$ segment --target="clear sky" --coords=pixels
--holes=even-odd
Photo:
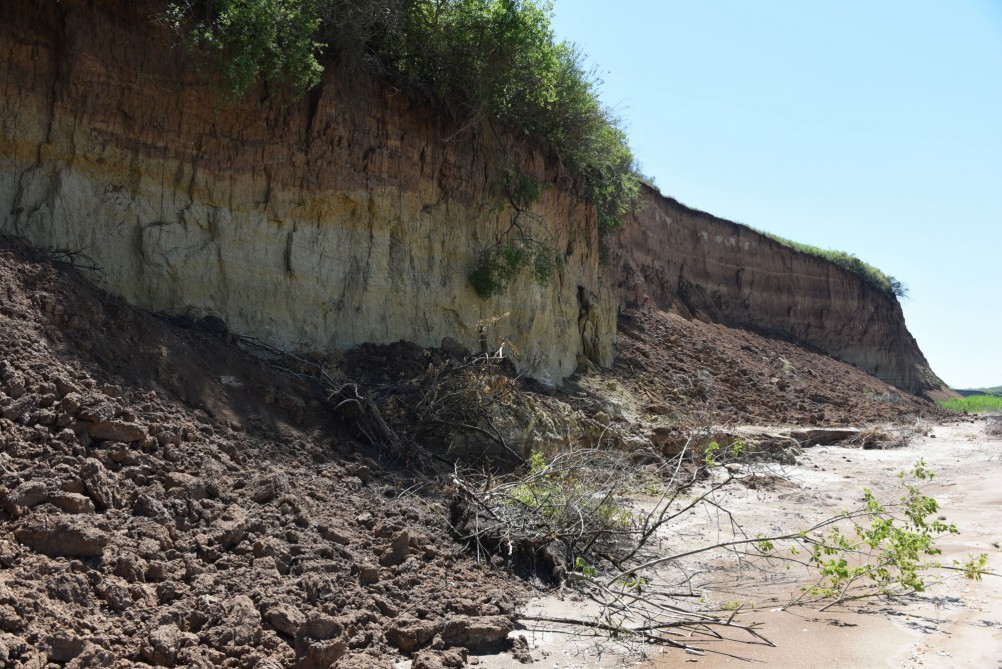
[[[601,97],[621,115],[643,172],[654,177],[661,191],[691,206],[804,243],[851,252],[907,284],[911,296],[902,301],[907,324],[934,369],[949,385],[960,388],[1002,385],[1002,0],[617,0],[556,0],[553,23],[558,37],[578,43],[603,81]]]

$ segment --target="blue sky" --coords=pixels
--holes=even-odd
[[[973,387],[1002,384],[1002,25],[1002,0],[813,0],[809,2],[786,0],[555,0],[553,24],[558,37],[578,43],[603,81],[601,97],[621,115],[644,173],[654,177],[661,191],[691,206],[804,243],[851,252],[904,282],[911,294],[903,303],[907,324],[934,369],[950,386]]]

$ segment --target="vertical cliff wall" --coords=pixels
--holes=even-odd
[[[616,237],[612,251],[617,295],[623,304],[648,304],[708,321],[748,329],[789,340],[850,363],[891,384],[916,394],[941,386],[907,328],[898,300],[828,261],[784,246],[750,228],[691,209],[647,186],[636,213]]]
[[[436,346],[447,336],[478,349],[478,320],[511,312],[499,326],[521,349],[520,366],[538,377],[558,381],[573,371],[583,353],[599,364],[611,363],[615,330],[615,303],[611,291],[600,284],[594,210],[564,190],[551,187],[520,222],[534,237],[568,253],[556,276],[545,286],[526,275],[501,298],[483,301],[466,280],[481,253],[511,228],[513,212],[498,195],[498,149],[437,120],[427,105],[391,88],[376,86],[347,94],[331,76],[303,102],[291,107],[265,99],[237,107],[221,107],[211,88],[182,65],[183,55],[148,17],[164,3],[9,0],[0,10],[0,229],[40,245],[84,253],[103,272],[96,277],[106,287],[145,309],[218,315],[239,333],[254,335],[279,346],[318,350],[403,339]],[[511,146],[504,148],[543,181],[557,178],[542,156]]]

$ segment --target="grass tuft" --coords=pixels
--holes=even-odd
[[[966,397],[944,401],[937,403],[941,406],[951,411],[974,413],[985,413],[1002,412],[1002,397],[991,395],[974,395]]]

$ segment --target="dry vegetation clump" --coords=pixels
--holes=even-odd
[[[876,426],[870,426],[861,430],[855,438],[849,441],[848,445],[868,450],[873,449],[879,450],[904,447],[914,438],[925,433],[926,429],[917,423],[911,424],[888,424]]]
[[[986,426],[986,432],[989,436],[996,437],[1002,437],[1002,414],[989,416],[987,419]]]

